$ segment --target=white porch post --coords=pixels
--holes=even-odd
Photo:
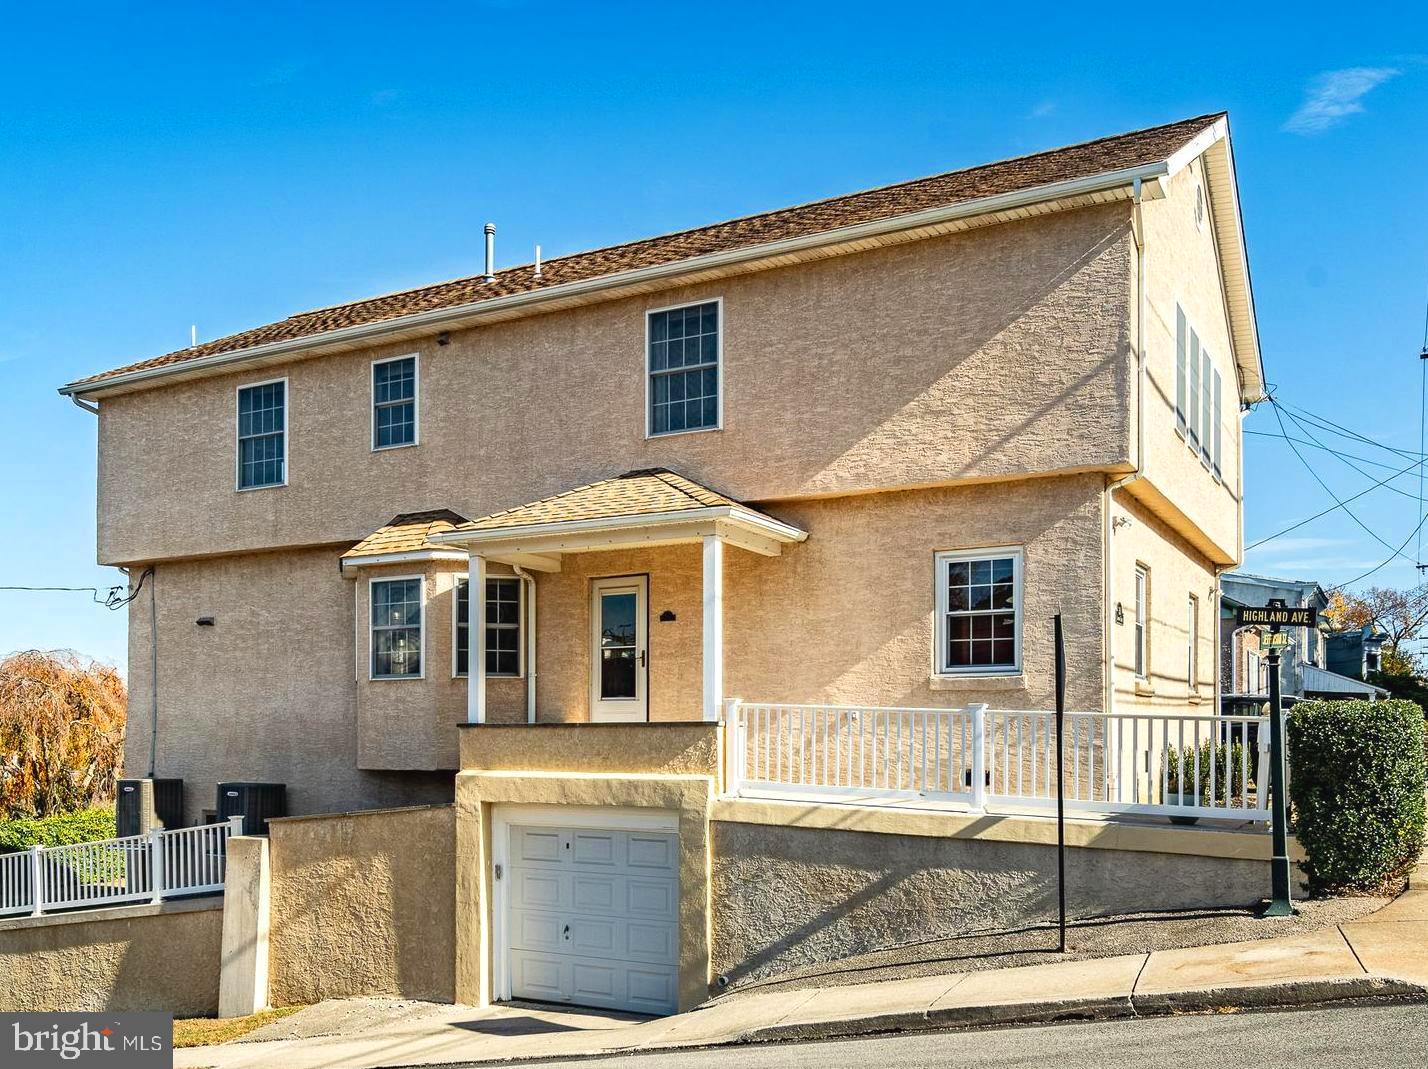
[[[486,716],[486,558],[480,554],[470,553],[468,569],[468,632],[470,643],[468,658],[467,722],[473,724],[485,723]]]
[[[723,544],[717,535],[706,535],[703,539],[702,581],[703,585],[703,720],[711,722],[718,721],[722,706],[724,681],[723,676],[724,640],[723,629]]]

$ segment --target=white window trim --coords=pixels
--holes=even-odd
[[[1133,649],[1132,666],[1136,679],[1149,682],[1150,677],[1150,611],[1151,589],[1150,568],[1137,562],[1133,590]]]
[[[1021,675],[1023,665],[1024,546],[1014,545],[943,551],[934,554],[934,603],[936,616],[933,629],[932,674],[934,680],[980,678],[998,678]],[[1014,665],[1002,667],[974,666],[956,668],[945,666],[943,654],[947,641],[947,616],[949,611],[945,576],[946,564],[959,560],[974,560],[1008,556],[1013,558]]]
[[[664,438],[681,435],[722,431],[724,427],[724,402],[726,394],[726,383],[724,367],[724,342],[726,325],[723,296],[712,297],[686,301],[666,306],[646,309],[644,315],[644,353],[642,364],[644,371],[644,419],[646,440]],[[652,316],[659,313],[701,305],[714,302],[718,308],[718,331],[716,341],[716,373],[717,377],[716,426],[658,432],[653,432],[653,421],[651,387],[654,370],[652,366],[650,340],[650,324]]]
[[[1192,592],[1187,599],[1187,686],[1192,693],[1198,690],[1200,612],[1200,599]]]
[[[427,637],[426,614],[427,600],[426,577],[418,574],[406,575],[371,576],[368,583],[367,624],[368,647],[367,654],[368,680],[375,682],[399,682],[425,679],[427,666]],[[420,672],[414,675],[392,675],[380,676],[373,674],[373,587],[379,583],[406,581],[414,580],[419,583],[419,646]]]
[[[292,426],[292,418],[289,381],[287,376],[243,383],[235,386],[234,399],[234,481],[235,492],[246,492],[280,488],[288,486],[291,473],[289,455]],[[241,438],[239,420],[240,399],[242,391],[277,383],[283,384],[284,421],[283,434],[283,478],[281,482],[245,487],[241,485],[242,466],[241,457]]]
[[[421,385],[420,354],[415,352],[372,361],[369,372],[369,444],[372,452],[382,452],[397,449],[414,447],[420,444],[421,413],[420,408]],[[379,365],[397,362],[409,359],[414,361],[413,407],[413,441],[378,447],[376,443],[376,415],[377,403],[375,393],[375,377],[376,369]]]
[[[526,649],[528,641],[526,615],[526,582],[517,575],[487,574],[487,582],[495,580],[515,581],[518,586],[518,612],[519,618],[516,628],[518,636],[518,671],[514,675],[486,672],[487,679],[524,679],[526,675]],[[451,679],[469,679],[469,671],[464,673],[457,671],[459,644],[458,621],[458,592],[461,585],[469,583],[469,577],[457,575],[452,588],[451,659]],[[468,632],[470,627],[468,614]]]

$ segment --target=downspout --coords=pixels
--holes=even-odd
[[[98,406],[82,400],[78,395],[70,394],[70,399],[75,405],[85,411],[97,416],[99,412]]]
[[[1133,197],[1132,233],[1136,255],[1136,323],[1134,348],[1136,357],[1136,458],[1134,472],[1118,480],[1108,480],[1103,490],[1102,510],[1103,514],[1104,566],[1103,587],[1105,659],[1105,676],[1106,710],[1108,715],[1115,713],[1115,674],[1116,664],[1114,634],[1114,542],[1115,526],[1112,516],[1113,492],[1143,478],[1145,467],[1145,384],[1147,371],[1145,353],[1146,273],[1142,207],[1142,181],[1137,177],[1132,183]]]
[[[536,724],[536,668],[537,640],[536,591],[535,576],[519,566],[513,565],[513,572],[526,583],[526,620],[528,636],[527,644],[526,675],[526,711],[528,724]]]
[[[153,779],[156,775],[157,738],[158,728],[158,669],[157,646],[156,583],[155,569],[151,566],[141,576],[140,582],[147,576],[150,588],[151,672],[151,700],[150,747],[148,771],[148,778]]]

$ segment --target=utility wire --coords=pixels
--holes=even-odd
[[[1287,411],[1293,411],[1309,421],[1322,430],[1333,433],[1335,432],[1376,448],[1408,458],[1414,458],[1423,456],[1422,452],[1417,453],[1384,444],[1298,406],[1271,399],[1276,407],[1282,406]]]
[[[1330,588],[1330,592],[1343,590],[1370,577],[1392,562],[1396,557],[1402,555],[1401,550],[1421,532],[1428,520],[1428,514],[1425,514],[1403,542],[1395,553],[1371,569],[1351,579]]]
[[[1363,469],[1348,455],[1340,452],[1324,444],[1309,428],[1306,424],[1291,413],[1285,412],[1285,416],[1299,428],[1309,439],[1309,444],[1327,451],[1359,474],[1372,479],[1374,474]],[[1384,487],[1413,501],[1414,495],[1388,483]],[[1425,464],[1428,464],[1428,458],[1415,463],[1421,482]]]
[[[1342,458],[1346,458],[1377,467],[1387,469],[1394,469],[1394,464],[1337,449],[1316,440],[1312,441],[1305,438],[1298,438],[1286,439],[1283,434],[1273,431],[1263,431],[1247,429],[1243,433],[1252,436],[1265,437],[1283,440],[1291,440],[1300,445],[1325,451]],[[1398,492],[1414,496],[1405,491]],[[1425,458],[1425,465],[1428,465],[1428,458]]]
[[[126,587],[122,585],[105,588],[91,587],[0,585],[0,591],[19,592],[82,592],[91,594],[93,601],[111,610],[116,610],[129,604],[143,588],[146,580],[152,573],[152,569],[147,569],[141,574],[138,584],[130,591],[126,591]]]
[[[1314,469],[1292,441],[1287,442],[1301,464],[1311,476],[1349,517],[1363,530],[1382,545],[1392,551],[1395,556],[1404,556],[1405,561],[1411,559],[1402,554],[1402,547],[1396,549],[1369,527],[1349,508],[1344,500],[1340,499]],[[1289,436],[1285,427],[1279,404],[1271,396],[1270,401],[1281,429],[1287,441]],[[1424,461],[1420,457],[1415,463],[1420,466]]]

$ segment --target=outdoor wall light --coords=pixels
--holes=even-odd
[[[1124,613],[1122,604],[1118,602],[1115,609],[1115,621],[1118,625],[1124,623]]]
[[[673,611],[666,609],[660,613],[658,618],[660,622],[674,622],[676,619],[676,615]]]
[[[196,626],[203,627],[211,627],[215,626],[215,618],[211,616],[205,616],[203,617],[199,617],[196,621]]]

